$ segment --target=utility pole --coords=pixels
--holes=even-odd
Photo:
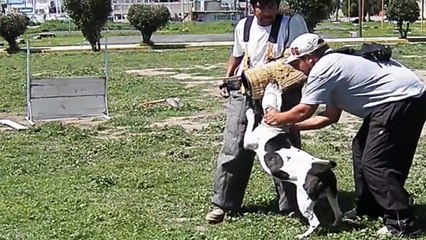
[[[351,13],[351,0],[348,0],[348,22],[352,22],[350,21]]]
[[[362,4],[363,0],[358,0],[358,7],[359,13],[358,11],[359,27],[359,37],[362,37],[362,26],[363,18],[362,20],[363,12],[363,8]]]
[[[381,29],[383,29],[384,21],[384,0],[382,0],[381,3]]]
[[[424,0],[422,0],[421,3],[421,35],[423,35],[423,28],[424,14]]]

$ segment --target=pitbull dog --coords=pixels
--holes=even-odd
[[[275,127],[267,125],[263,120],[255,127],[255,113],[249,108],[246,112],[248,122],[247,129],[245,133],[243,147],[254,151],[257,155],[263,169],[269,174],[277,179],[290,182],[296,185],[297,191],[297,202],[300,212],[309,221],[309,229],[304,233],[296,237],[302,239],[307,237],[313,233],[318,227],[320,223],[314,212],[314,206],[319,198],[326,196],[332,208],[334,215],[333,227],[337,225],[341,222],[343,214],[339,207],[337,197],[337,180],[335,175],[331,169],[336,166],[336,162],[319,159],[303,151],[292,146],[289,140],[289,137],[283,127],[288,126]],[[271,107],[280,111],[282,102],[282,91],[277,83],[269,83],[266,88],[262,101],[262,108],[265,113]]]

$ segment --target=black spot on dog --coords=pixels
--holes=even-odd
[[[276,172],[272,172],[271,171],[272,175],[281,180],[289,180],[290,176],[287,172],[281,170]]]
[[[285,133],[280,133],[274,137],[268,140],[268,141],[265,145],[265,151],[269,153],[270,152],[274,152],[283,148],[289,149],[292,146],[288,135]]]
[[[316,163],[312,164],[312,168],[308,172],[303,186],[307,193],[309,197],[313,200],[317,200],[323,191],[328,188],[333,196],[337,196],[337,181],[336,177],[334,173],[331,169],[335,167],[336,163],[330,160],[330,164],[326,165],[327,164],[322,164]]]
[[[280,155],[276,153],[273,153],[267,152],[264,158],[266,166],[270,169],[271,173],[273,176],[282,180],[288,180],[290,176],[287,172],[281,170],[284,164],[284,162]]]

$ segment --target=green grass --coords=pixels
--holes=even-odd
[[[0,239],[254,239],[292,239],[307,228],[296,220],[275,214],[270,206],[275,196],[271,180],[256,162],[245,197],[243,209],[247,210],[243,217],[228,219],[221,225],[207,225],[203,218],[210,209],[209,199],[212,193],[212,180],[221,141],[219,136],[224,129],[223,100],[202,91],[214,88],[208,83],[189,88],[181,81],[167,77],[138,77],[124,72],[130,70],[164,67],[181,68],[225,63],[228,55],[227,48],[210,51],[169,51],[161,53],[121,52],[110,53],[111,76],[109,102],[112,119],[89,127],[54,122],[36,126],[25,132],[0,132],[0,158],[2,162],[0,188]],[[353,201],[351,197],[353,191],[350,144],[351,137],[343,131],[343,124],[338,124],[313,136],[304,136],[303,148],[317,156],[338,161],[336,172],[339,180],[342,208],[347,211]],[[102,54],[97,53],[33,54],[33,74],[45,76],[82,76],[102,74]],[[23,117],[25,104],[25,56],[21,54],[0,57],[0,85],[0,112]],[[426,200],[424,189],[426,178],[423,174],[426,157],[426,139],[422,139],[418,149],[418,154],[407,187],[415,196],[424,221]],[[329,231],[325,230],[311,239],[375,239],[374,231],[380,226],[379,222],[363,221],[366,231],[348,226]],[[203,129],[186,132],[181,125],[156,128],[150,125],[165,119],[214,112],[220,113],[197,121],[208,125]],[[164,106],[148,108],[142,106],[143,101],[178,96],[186,105],[179,110]],[[424,54],[426,48],[422,46],[397,46],[398,52]],[[222,65],[210,71],[202,70],[203,75],[220,76],[225,72]],[[401,58],[406,63],[425,68],[423,63],[413,63],[411,59]],[[186,73],[195,73],[193,68]]]
[[[321,35],[329,37],[351,37],[351,33],[359,33],[359,25],[346,22],[333,23],[326,21],[328,22],[323,22],[317,25],[315,32]],[[399,37],[399,33],[397,29],[395,24],[391,24],[388,22],[384,22],[383,25],[379,22],[363,22],[363,37]],[[421,23],[416,23],[411,25],[410,26],[410,30],[408,36],[421,36]],[[426,35],[426,26],[423,26],[423,35]]]
[[[55,36],[57,37],[46,38],[34,40],[33,37],[39,34],[27,34],[23,36],[23,39],[31,41],[31,45],[37,47],[60,46],[66,46],[79,45],[87,42],[85,38],[80,34],[71,33],[69,34],[64,34]],[[105,32],[101,35],[104,37],[121,36],[140,36],[140,33],[136,32],[124,32],[120,31],[118,32]]]
[[[25,39],[31,39],[43,31],[65,31],[54,38],[47,38],[39,40],[31,40],[33,46],[41,47],[54,46],[80,45],[86,41],[80,32],[73,32],[78,31],[76,26],[67,22],[51,21],[42,24],[37,28],[29,29],[23,37]],[[230,22],[222,22],[200,23],[196,22],[180,23],[172,22],[162,29],[155,33],[164,35],[181,34],[231,34],[234,28]],[[358,25],[346,22],[334,23],[326,21],[318,25],[315,32],[326,37],[351,37],[351,33],[358,33]],[[385,22],[382,29],[381,22],[368,22],[364,24],[363,33],[363,37],[370,37],[389,36],[398,37],[399,35],[394,25]],[[140,32],[127,30],[135,30],[127,23],[109,23],[103,33],[103,37],[122,36],[140,36]],[[421,36],[420,24],[415,24],[410,27],[411,31],[408,36]],[[106,29],[113,30],[115,31],[106,31]],[[70,29],[72,32],[66,32]]]
[[[187,22],[183,23],[179,22],[171,22],[157,32],[160,34],[195,34],[218,33],[230,33],[234,30],[231,22],[221,21],[216,22],[209,22],[205,23],[195,22]],[[56,31],[79,31],[78,27],[72,22],[62,21],[48,21],[37,26],[31,28],[26,32],[32,34],[43,32]],[[120,23],[108,22],[104,28],[104,30],[113,30],[117,31],[124,30],[136,30],[128,23]]]

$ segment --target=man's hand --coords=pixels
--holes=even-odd
[[[278,126],[282,124],[282,121],[280,117],[281,113],[275,109],[273,108],[268,108],[267,112],[264,116],[265,123],[271,126]]]
[[[297,123],[303,121],[307,119],[313,115],[318,106],[318,105],[299,104],[294,107],[288,111],[284,112],[278,112],[278,111],[274,109],[267,112],[264,117],[265,123],[272,126],[279,126],[286,123]]]

